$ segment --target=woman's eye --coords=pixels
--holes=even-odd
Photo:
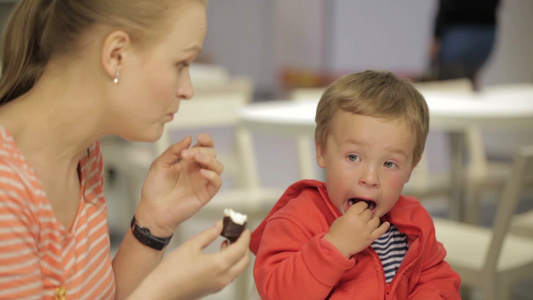
[[[359,157],[357,156],[359,155],[353,154],[349,154],[348,157],[349,160],[352,161],[357,161]]]
[[[189,63],[185,62],[181,62],[183,63],[179,63],[177,64],[178,72],[180,72],[185,68],[189,67]]]
[[[391,162],[392,161],[388,161],[384,163],[384,166],[387,168],[391,168],[395,166],[395,163]]]

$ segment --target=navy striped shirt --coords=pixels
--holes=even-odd
[[[397,227],[391,224],[389,230],[371,244],[371,247],[376,251],[379,256],[383,266],[385,274],[386,282],[390,283],[395,275],[408,249],[407,236],[399,231]]]

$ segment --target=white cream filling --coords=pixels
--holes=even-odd
[[[234,210],[226,208],[224,211],[224,216],[230,217],[234,223],[241,225],[243,225],[246,221],[247,223],[247,215],[236,212]]]

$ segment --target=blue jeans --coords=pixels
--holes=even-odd
[[[441,45],[438,64],[439,69],[438,74],[440,80],[462,78],[470,78],[475,84],[475,79],[477,74],[492,52],[495,40],[495,26],[491,25],[479,25],[460,24],[448,26],[444,28],[441,40]]]

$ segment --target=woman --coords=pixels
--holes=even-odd
[[[205,1],[197,0],[83,0],[23,0],[18,3],[6,25],[2,45],[2,75],[0,79],[0,282],[0,298],[57,299],[111,299],[116,298],[147,299],[192,299],[218,291],[237,277],[249,262],[248,250],[249,232],[245,231],[237,242],[229,246],[224,245],[219,253],[205,254],[201,251],[221,233],[220,222],[193,238],[163,258],[164,250],[177,226],[196,212],[212,198],[221,186],[222,165],[216,158],[213,140],[206,134],[199,135],[193,147],[190,136],[172,146],[153,162],[143,186],[141,198],[132,221],[132,230],[127,233],[115,258],[111,262],[105,199],[103,195],[103,166],[98,138],[110,134],[134,141],[155,141],[161,136],[165,123],[171,121],[178,110],[180,101],[190,99],[193,95],[188,66],[200,52],[206,32]]]

